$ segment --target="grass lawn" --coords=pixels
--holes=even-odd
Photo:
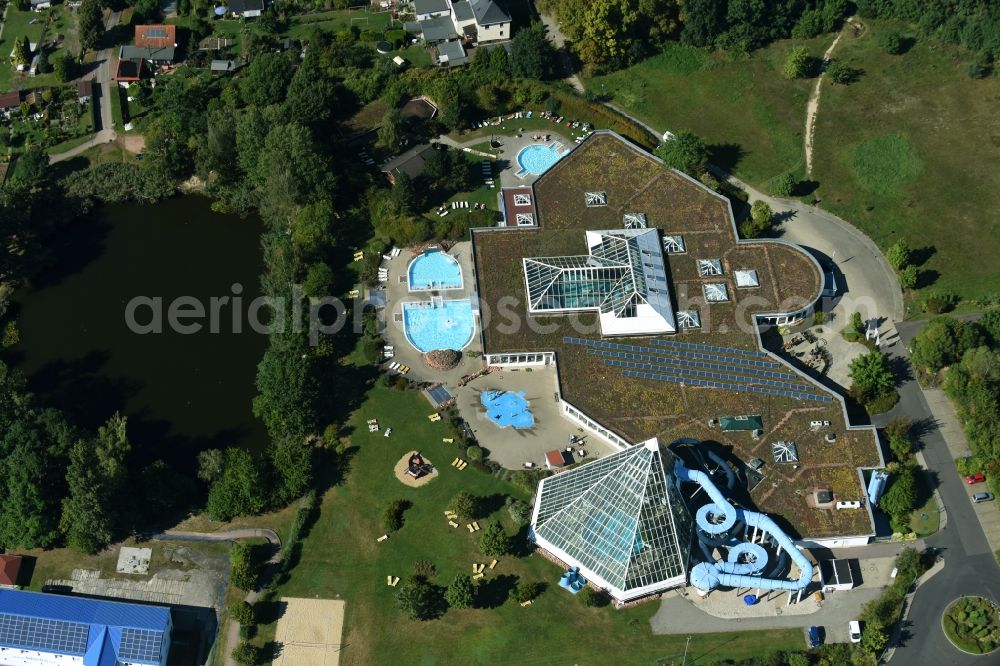
[[[704,138],[711,148],[713,162],[755,184],[765,184],[771,179],[786,172],[804,168],[803,141],[806,102],[813,80],[787,80],[780,74],[784,59],[793,45],[804,45],[815,56],[821,55],[834,37],[828,35],[805,41],[780,41],[746,56],[732,56],[678,44],[669,44],[662,53],[627,69],[586,80],[586,89],[595,94],[606,94],[615,103],[659,130],[691,130]]]
[[[823,206],[857,225],[884,249],[902,236],[925,260],[920,287],[948,290],[967,298],[1000,294],[1000,275],[994,258],[1000,253],[1000,231],[993,219],[1000,206],[1000,126],[996,121],[1000,108],[1000,76],[974,81],[964,71],[969,54],[920,35],[909,52],[893,57],[878,48],[878,36],[893,28],[914,35],[902,25],[870,20],[868,33],[859,38],[845,37],[837,51],[845,62],[864,71],[857,83],[847,86],[824,84],[815,137],[814,174]]]
[[[374,13],[363,10],[343,9],[292,16],[287,35],[294,38],[301,38],[308,34],[314,27],[319,27],[326,31],[335,33],[346,30],[353,26],[361,30],[370,30],[381,32],[391,25],[391,15],[387,12]]]
[[[956,647],[964,652],[975,655],[988,654],[1000,648],[1000,609],[988,599],[973,596],[960,598],[949,607],[942,618],[942,625],[949,640]]]
[[[343,664],[377,663],[388,655],[412,654],[416,646],[422,663],[551,663],[552,655],[541,646],[557,646],[561,663],[651,663],[683,653],[685,636],[652,636],[647,622],[658,606],[654,602],[623,611],[585,608],[581,600],[556,587],[560,569],[540,556],[504,557],[483,581],[481,595],[485,608],[448,611],[442,618],[426,622],[410,621],[395,608],[395,590],[384,585],[386,575],[408,576],[418,560],[428,560],[438,568],[433,582],[445,586],[456,574],[469,572],[472,563],[490,560],[478,552],[477,538],[463,529],[450,529],[442,513],[457,492],[464,490],[486,498],[492,514],[479,520],[480,526],[499,519],[511,533],[515,530],[502,503],[507,494],[529,501],[528,493],[470,467],[460,472],[447,465],[460,452],[440,440],[448,434],[443,423],[427,422],[431,407],[418,393],[372,388],[365,404],[350,421],[355,449],[345,481],[325,494],[317,521],[304,541],[301,559],[277,595],[345,599],[346,607]],[[801,630],[791,629],[767,632],[746,632],[701,637],[690,646],[689,663],[701,663],[727,658],[743,658],[773,650],[801,648]],[[416,447],[440,469],[439,477],[420,489],[406,488],[394,478],[392,468],[402,455]],[[397,498],[410,500],[403,527],[382,544],[375,541],[384,532],[379,515],[386,503]],[[549,583],[548,589],[528,609],[506,600],[507,590],[518,578]],[[382,427],[392,426],[393,436],[385,439],[381,432],[370,434],[364,426],[368,418],[378,418]]]

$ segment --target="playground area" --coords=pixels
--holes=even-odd
[[[480,401],[486,411],[487,418],[501,428],[512,427],[516,429],[531,429],[534,425],[534,417],[530,409],[530,402],[526,400],[524,391],[507,391],[491,390],[480,393]]]

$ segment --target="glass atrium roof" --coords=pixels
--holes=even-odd
[[[674,321],[662,252],[657,229],[631,229],[587,232],[590,255],[536,258],[523,258],[530,312],[538,312],[595,309],[618,318],[636,317],[638,305],[648,305],[664,322],[664,330],[674,330]]]
[[[674,462],[673,454],[661,448],[654,439],[544,480],[540,485],[533,528],[537,543],[601,579],[618,598],[629,598],[629,590],[643,594],[684,582],[691,532],[690,518],[668,475]]]

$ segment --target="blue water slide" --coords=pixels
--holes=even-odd
[[[711,501],[696,512],[695,521],[703,532],[715,537],[727,533],[739,520],[749,527],[760,529],[769,534],[777,546],[788,555],[800,570],[799,578],[795,580],[764,578],[758,575],[767,564],[768,556],[763,547],[752,543],[741,543],[731,548],[726,562],[705,562],[697,564],[691,571],[691,583],[697,588],[708,591],[719,586],[769,589],[798,591],[807,588],[813,576],[813,567],[811,563],[777,524],[767,515],[734,507],[717,488],[706,473],[696,470],[690,470],[678,462],[673,470],[679,479],[696,483],[705,491]],[[715,456],[710,456],[717,462],[722,462]],[[730,468],[723,463],[725,470]]]

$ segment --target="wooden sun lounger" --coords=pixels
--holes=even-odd
[[[452,461],[451,466],[456,466],[459,464],[460,460],[459,458],[456,458]]]
[[[473,524],[467,524],[466,527],[467,527],[469,532],[471,533],[475,531],[472,525]]]
[[[484,574],[482,573],[478,573],[472,576],[473,580],[478,580],[484,577]]]
[[[477,564],[477,573],[483,573],[486,567],[486,565],[482,563]]]
[[[392,586],[392,582],[393,576],[389,575],[387,575],[387,586]]]
[[[454,439],[452,438],[444,438],[441,440],[445,443],[451,444],[454,443]]]
[[[444,515],[449,517],[455,513],[451,510],[444,510]]]
[[[497,559],[493,559],[491,563],[489,565],[489,569],[493,570],[496,566],[498,564],[498,560]]]
[[[520,606],[525,607],[532,605],[532,600],[528,600],[520,603]]]
[[[460,525],[456,522],[452,520],[449,520],[448,523],[452,528],[458,528],[459,526]]]
[[[478,524],[478,522],[473,522],[472,525],[474,529],[474,530],[478,531],[480,528]]]
[[[476,562],[472,563],[472,570],[473,574],[478,573],[478,563],[474,563]]]
[[[377,542],[382,542],[388,539],[389,538],[388,534],[385,534],[377,538]]]

